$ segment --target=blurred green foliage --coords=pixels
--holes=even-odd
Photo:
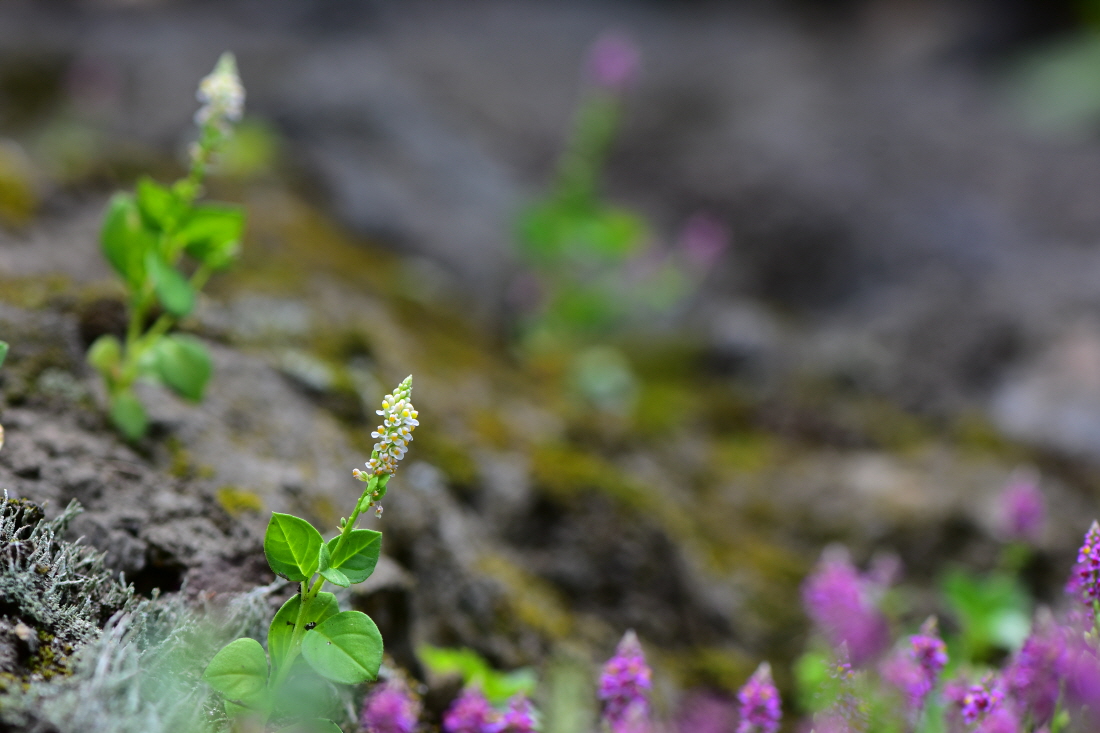
[[[532,695],[538,682],[534,669],[523,668],[509,672],[501,672],[493,669],[485,659],[472,650],[444,648],[422,645],[417,651],[420,660],[430,672],[441,676],[456,675],[461,677],[465,685],[479,688],[488,700],[495,705],[503,704],[514,695],[521,693]]]

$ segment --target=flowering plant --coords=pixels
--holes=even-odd
[[[528,270],[514,285],[512,295],[527,313],[526,335],[535,339],[602,339],[625,325],[668,312],[690,292],[694,280],[700,279],[724,249],[728,235],[723,225],[707,215],[696,214],[686,224],[678,242],[679,256],[666,256],[651,246],[653,239],[648,223],[633,211],[607,202],[601,191],[602,171],[619,129],[627,91],[635,83],[640,67],[640,51],[628,37],[614,32],[603,34],[592,46],[587,63],[585,92],[548,193],[522,211],[517,227],[518,251]]]
[[[382,661],[383,641],[376,625],[367,615],[354,610],[340,611],[335,594],[322,591],[326,582],[342,588],[365,581],[374,571],[380,554],[381,532],[357,527],[360,515],[372,508],[381,516],[381,501],[418,424],[418,414],[411,401],[412,381],[411,375],[382,400],[382,423],[373,434],[377,441],[365,471],[357,469],[352,474],[366,485],[348,518],[340,518],[339,533],[327,541],[307,520],[287,514],[273,513],[264,536],[264,553],[274,574],[299,584],[299,590],[277,611],[269,627],[266,652],[257,639],[240,638],[227,645],[211,660],[202,677],[224,698],[226,711],[231,717],[253,719],[262,729],[272,717],[297,726],[303,717],[300,691],[318,690],[318,683],[356,684],[375,679]],[[310,723],[314,729],[337,731],[335,724],[326,720]],[[377,704],[397,716],[385,699]]]
[[[197,293],[213,272],[229,267],[237,257],[246,217],[241,207],[220,203],[197,203],[210,162],[232,133],[231,123],[241,119],[245,94],[231,53],[221,56],[213,72],[202,80],[197,96],[203,105],[194,117],[201,134],[191,151],[191,165],[188,175],[167,188],[146,177],[138,181],[135,193],[117,192],[108,204],[100,236],[104,256],[122,280],[129,294],[129,322],[123,341],[108,333],[98,338],[89,348],[87,360],[101,375],[107,392],[111,422],[127,439],[136,440],[146,432],[147,418],[143,407],[131,388],[141,378],[159,381],[187,400],[200,401],[212,371],[212,360],[203,345],[193,337],[170,332],[174,325],[193,310]],[[179,268],[185,256],[192,262],[187,274]],[[149,326],[150,316],[158,305],[161,313]]]

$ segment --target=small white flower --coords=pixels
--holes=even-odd
[[[204,104],[195,115],[195,122],[201,127],[211,123],[227,132],[229,122],[238,122],[244,114],[245,91],[237,72],[236,62],[233,54],[227,52],[222,54],[214,70],[200,82],[196,98]]]
[[[375,413],[383,417],[382,423],[370,436],[377,441],[373,448],[374,454],[366,464],[367,472],[353,472],[359,480],[367,481],[372,476],[395,473],[399,462],[407,451],[408,442],[412,440],[412,432],[419,424],[417,420],[418,413],[411,402],[411,376],[403,381],[393,392],[382,399],[382,408]]]

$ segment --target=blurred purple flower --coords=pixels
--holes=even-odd
[[[699,212],[692,215],[683,225],[678,238],[678,246],[690,264],[704,270],[714,265],[728,246],[730,239],[730,229],[719,219],[705,212]]]
[[[632,40],[626,35],[616,32],[606,32],[595,41],[589,52],[587,67],[588,77],[595,85],[611,92],[621,92],[633,84],[638,75],[640,64],[640,52]]]
[[[885,664],[882,673],[885,678],[905,693],[910,709],[916,711],[922,709],[928,696],[935,687],[940,673],[948,662],[946,646],[939,636],[935,617],[930,617],[922,626],[919,633],[909,637],[907,647],[896,654]]]
[[[508,708],[499,719],[498,724],[492,728],[495,733],[533,733],[536,728],[535,712],[532,704],[522,693],[510,699]]]
[[[1078,705],[1085,706],[1094,711],[1100,710],[1100,660],[1097,649],[1088,642],[1082,634],[1070,633],[1068,637],[1067,649],[1063,661],[1063,669],[1066,697]]]
[[[737,694],[740,705],[740,721],[736,733],[777,733],[781,716],[781,700],[773,681],[768,663],[764,661]]]
[[[989,674],[980,683],[969,685],[957,682],[950,684],[945,690],[945,695],[959,707],[963,721],[968,725],[972,725],[981,721],[1000,706],[1004,699],[1004,692],[1001,680],[994,675]]]
[[[500,714],[494,710],[480,690],[473,688],[467,688],[451,705],[443,717],[443,730],[447,733],[493,733],[499,724]]]
[[[905,696],[907,705],[910,710],[918,710],[922,708],[930,689],[927,678],[920,666],[905,650],[898,650],[882,662],[879,668],[880,674],[884,680],[902,692]]]
[[[803,603],[808,614],[834,648],[847,644],[852,663],[858,666],[879,654],[890,643],[886,620],[872,601],[872,595],[876,588],[857,571],[843,551],[827,550],[817,568],[807,579],[803,586]]]
[[[1005,683],[1009,693],[1022,709],[1029,713],[1036,724],[1051,720],[1060,692],[1061,677],[1066,672],[1069,659],[1065,631],[1057,626],[1049,616],[1037,619],[1034,630],[1009,664],[1005,672]]]
[[[367,733],[412,733],[416,728],[420,713],[420,703],[410,693],[404,684],[396,681],[387,681],[375,687],[366,698],[361,714],[360,723],[361,729]]]
[[[910,637],[909,641],[911,653],[933,685],[948,661],[947,649],[945,644],[939,635],[935,617],[930,617],[922,625],[919,633]]]
[[[974,729],[974,733],[1020,733],[1020,726],[1019,719],[1010,705],[1002,704],[987,715],[981,721]]]
[[[646,662],[640,643],[634,631],[627,631],[619,643],[614,656],[605,664],[599,681],[598,696],[603,704],[603,716],[613,731],[635,729],[642,720],[648,720],[649,712],[648,693],[652,686],[651,671]]]
[[[675,727],[678,733],[730,733],[734,730],[737,717],[736,707],[732,700],[708,693],[693,693],[688,696],[680,707]]]
[[[1002,532],[1010,540],[1036,544],[1041,538],[1046,519],[1046,510],[1045,499],[1039,487],[1038,475],[1031,471],[1016,471],[1009,480],[1001,496]]]
[[[1066,589],[1071,594],[1078,595],[1087,606],[1091,606],[1100,599],[1100,524],[1094,521],[1087,532],[1083,544],[1079,550],[1076,564]]]

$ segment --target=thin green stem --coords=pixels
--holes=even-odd
[[[284,682],[294,661],[300,653],[302,640],[306,631],[305,619],[308,618],[308,612],[312,603],[323,587],[324,579],[318,575],[311,587],[308,580],[301,581],[299,595],[301,600],[295,622],[290,644],[284,657],[278,663],[278,672],[270,687],[273,692],[278,690]]]

